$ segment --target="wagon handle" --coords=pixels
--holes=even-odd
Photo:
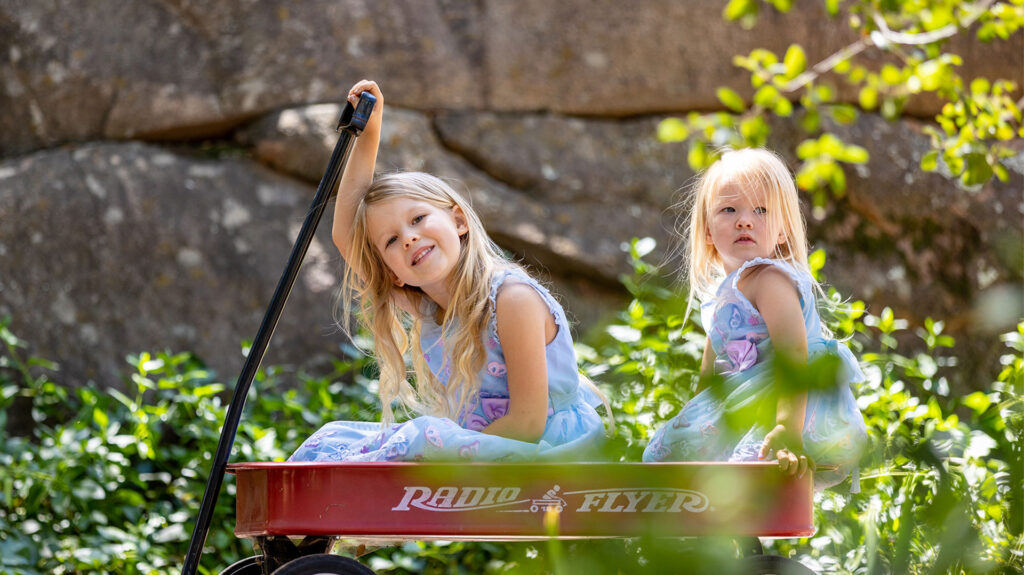
[[[206,486],[199,514],[192,535],[188,552],[183,563],[182,575],[194,575],[198,569],[202,548],[205,543],[248,391],[261,363],[314,234],[328,202],[335,193],[354,141],[364,129],[377,99],[368,92],[363,92],[357,105],[346,102],[337,127],[341,133],[290,255],[285,269],[280,279],[239,376],[225,418],[213,464]]]

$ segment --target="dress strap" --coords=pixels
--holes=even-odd
[[[744,272],[750,268],[763,265],[767,265],[777,268],[787,274],[793,282],[797,290],[802,308],[806,309],[814,307],[814,295],[812,287],[813,278],[806,272],[799,270],[787,261],[776,259],[757,257],[743,263],[727,280],[731,289],[738,290],[738,283]]]
[[[516,267],[509,267],[496,272],[491,284],[490,301],[492,312],[489,324],[490,335],[500,342],[497,333],[497,297],[501,287],[511,278],[516,282],[528,285],[536,291],[547,305],[550,312],[554,317],[556,325],[560,332],[568,327],[565,323],[564,315],[561,311],[561,307],[551,294],[533,278],[520,268]]]

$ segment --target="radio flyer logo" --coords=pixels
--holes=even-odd
[[[539,498],[524,497],[520,487],[467,487],[445,486],[434,489],[426,486],[405,486],[402,499],[391,511],[408,511],[413,508],[438,512],[469,511],[493,509],[499,512],[522,512],[533,513],[551,511],[560,513],[566,510],[578,513],[701,513],[709,509],[709,498],[704,494],[696,490],[666,488],[654,489],[630,489],[626,488],[598,489],[562,492],[560,485],[555,485]]]

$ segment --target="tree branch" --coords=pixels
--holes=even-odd
[[[895,32],[890,29],[881,13],[873,10],[872,18],[878,29],[877,33],[889,43],[905,45],[921,45],[931,43],[954,36],[962,29],[968,28],[983,15],[996,0],[983,0],[977,6],[973,14],[963,21],[945,26],[939,29],[924,33],[909,33]]]
[[[881,14],[876,11],[872,13],[872,18],[878,30],[833,54],[779,88],[781,92],[788,93],[796,91],[832,69],[841,62],[858,54],[873,45],[881,47],[885,44],[906,45],[921,45],[931,43],[954,36],[963,28],[968,28],[986,12],[996,0],[982,0],[975,8],[971,16],[963,21],[926,33],[909,33],[895,32],[890,29]]]

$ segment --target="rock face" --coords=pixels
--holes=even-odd
[[[197,351],[228,381],[242,365],[239,342],[254,335],[334,143],[339,100],[353,82],[366,76],[381,81],[388,104],[379,168],[424,170],[448,179],[467,192],[495,240],[550,281],[583,330],[623,303],[617,276],[629,270],[620,245],[633,237],[654,237],[664,257],[676,215],[670,206],[684,197],[693,174],[686,165],[686,145],[658,143],[655,128],[663,117],[719,108],[714,90],[723,85],[748,93],[746,76],[733,68],[732,57],[762,46],[778,53],[799,42],[814,62],[853,40],[844,23],[828,21],[818,1],[802,0],[789,16],[766,11],[750,32],[721,20],[722,1],[649,0],[641,3],[447,0],[433,2],[140,0],[126,3],[0,0],[0,314],[13,316],[12,330],[31,344],[33,353],[61,362],[63,380],[72,385],[90,379],[117,385],[126,353],[167,348]],[[991,334],[1024,315],[1012,293],[1001,326],[978,318],[975,303],[1020,282],[1024,153],[1015,158],[1011,181],[968,191],[916,167],[928,144],[915,119],[892,123],[865,113],[851,126],[834,127],[843,140],[867,147],[870,164],[848,172],[848,195],[833,201],[821,220],[808,215],[812,245],[828,249],[827,279],[844,294],[870,302],[873,312],[888,304],[910,319],[947,318],[956,334],[972,334],[970,355],[986,365],[1001,351]],[[300,362],[334,354],[342,340],[332,314],[342,264],[323,224],[265,361]],[[1003,42],[981,44],[967,37],[952,40],[968,74],[1024,81],[1024,33]],[[792,122],[776,121],[771,144],[781,151],[792,150],[804,137]],[[920,97],[907,107],[912,115],[934,114],[936,102]],[[840,86],[840,99],[854,102],[857,94]]]
[[[120,381],[126,353],[167,350],[196,352],[231,383],[243,364],[240,342],[255,335],[313,195],[308,187],[244,158],[200,158],[142,144],[97,144],[45,152],[0,165],[0,288],[0,314],[13,316],[12,331],[32,344],[34,352],[61,364],[62,379],[72,384],[92,380],[114,384]],[[324,225],[309,251],[266,361],[299,363],[336,350],[341,340],[331,312],[342,263],[329,237],[329,227]]]

